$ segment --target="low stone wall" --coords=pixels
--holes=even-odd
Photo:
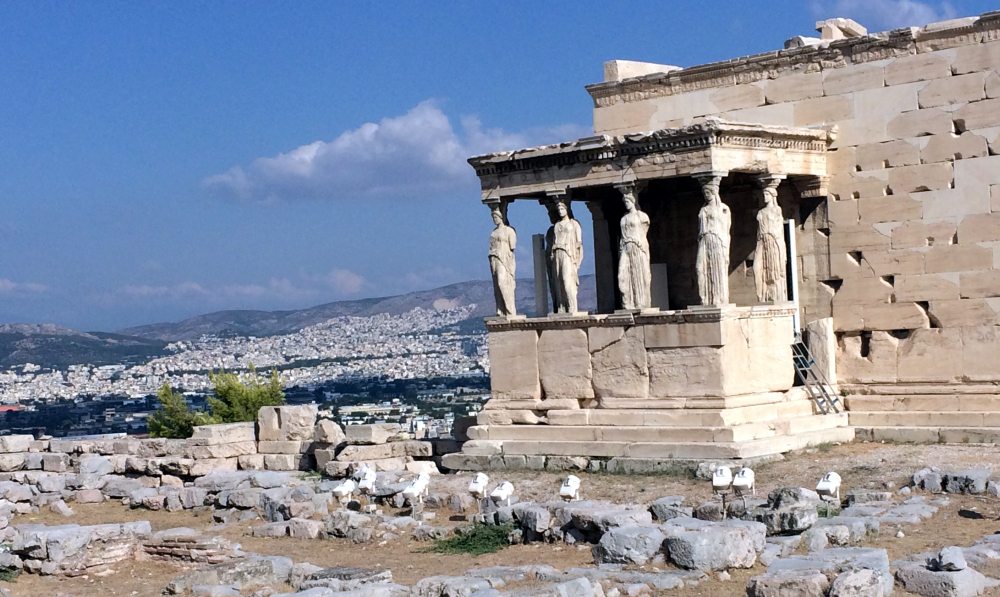
[[[145,476],[144,487],[177,486],[216,471],[258,470],[277,471],[319,471],[342,477],[364,460],[379,470],[438,472],[433,457],[458,448],[454,442],[419,441],[402,431],[398,425],[364,425],[349,427],[347,434],[335,421],[319,419],[316,405],[264,407],[260,410],[257,422],[198,426],[190,439],[137,438],[118,436],[37,440],[31,435],[0,436],[0,473],[75,473],[74,481],[80,490],[94,489],[106,475],[124,476],[134,480]],[[33,475],[46,480],[47,475]]]

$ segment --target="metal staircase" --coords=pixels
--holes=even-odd
[[[797,377],[802,383],[811,399],[823,414],[836,413],[841,413],[839,401],[825,377],[814,367],[815,361],[807,346],[803,341],[801,334],[796,334],[792,347],[794,365]]]

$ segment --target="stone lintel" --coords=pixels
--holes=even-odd
[[[490,203],[501,199],[532,198],[544,202],[570,194],[575,189],[620,185],[624,182],[638,184],[661,178],[690,176],[713,171],[725,171],[755,173],[784,173],[808,177],[823,177],[827,176],[826,149],[833,137],[828,130],[729,122],[716,119],[707,119],[689,126],[627,135],[590,137],[564,143],[473,157],[468,160],[480,178],[483,202]]]

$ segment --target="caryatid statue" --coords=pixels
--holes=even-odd
[[[621,189],[626,211],[620,222],[621,234],[619,251],[618,283],[622,298],[622,308],[627,309],[639,309],[648,308],[651,304],[651,280],[649,246],[647,236],[650,223],[649,216],[638,208],[634,187],[630,185]]]
[[[492,277],[496,306],[497,316],[512,316],[516,314],[515,299],[515,262],[516,234],[514,229],[506,223],[502,209],[496,205],[491,207],[491,214],[495,227],[490,236],[488,255]]]
[[[777,202],[777,188],[783,176],[769,176],[760,178],[764,204],[757,214],[757,237],[753,265],[754,278],[757,297],[760,302],[782,302],[787,300],[786,270],[787,260],[786,246],[784,240],[783,213]]]
[[[554,280],[555,302],[553,307],[554,313],[577,313],[578,307],[579,270],[582,260],[582,230],[580,224],[570,216],[566,199],[558,199],[556,205],[556,212],[559,218],[552,227],[553,237],[549,256]]]
[[[729,303],[729,257],[731,237],[731,215],[729,207],[722,202],[719,192],[722,175],[717,173],[698,177],[706,203],[699,212],[699,226],[696,268],[699,294],[702,305],[720,306]]]

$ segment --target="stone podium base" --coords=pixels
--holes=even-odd
[[[441,464],[455,470],[510,468],[606,468],[657,469],[678,460],[759,458],[824,443],[853,440],[846,415],[818,415],[803,389],[791,387],[795,378],[791,352],[793,311],[787,304],[778,306],[703,308],[655,313],[622,313],[584,317],[535,318],[516,322],[488,321],[492,394],[461,452],[446,456]]]

